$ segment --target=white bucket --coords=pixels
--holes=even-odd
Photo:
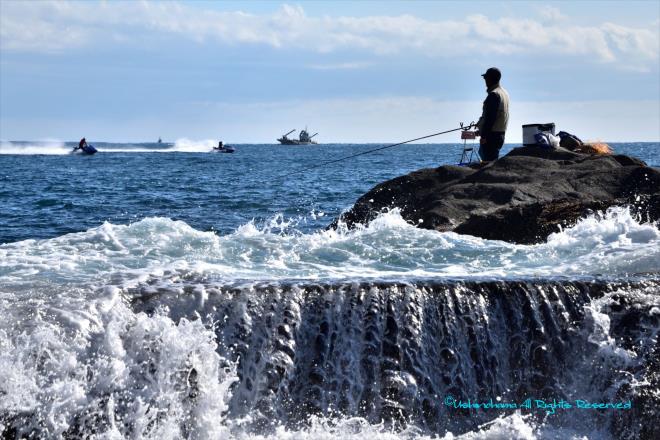
[[[554,135],[555,133],[555,123],[550,123],[540,124],[526,124],[522,126],[523,134],[523,146],[531,146],[536,145],[535,135],[540,132],[548,132]]]

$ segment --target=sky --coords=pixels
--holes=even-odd
[[[584,139],[608,141],[660,141],[660,2],[573,1],[547,2],[302,1],[296,2],[256,1],[205,2],[0,0],[0,140],[76,140],[84,136],[91,141],[125,142],[220,139],[228,143],[270,143],[287,131],[306,127],[323,143],[397,142],[456,127],[478,119],[486,93],[481,74],[490,66],[500,67],[512,103],[507,142],[521,142],[521,124],[549,122]],[[435,138],[433,142],[458,142],[456,134]]]

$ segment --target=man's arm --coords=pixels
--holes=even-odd
[[[484,103],[484,106],[482,120],[482,124],[480,128],[480,133],[482,138],[491,132],[501,103],[501,99],[499,95],[491,92],[488,95]]]
[[[478,120],[475,125],[477,129],[478,133],[480,131],[483,125],[483,114]]]

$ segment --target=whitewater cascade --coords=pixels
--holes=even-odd
[[[28,240],[0,245],[0,431],[3,438],[290,439],[348,438],[539,439],[651,439],[660,437],[656,414],[660,399],[660,362],[658,340],[660,326],[659,231],[656,225],[637,222],[626,209],[618,209],[586,219],[536,245],[515,245],[456,234],[417,230],[395,213],[384,214],[366,227],[352,231],[297,232],[280,219],[261,228],[249,223],[224,236],[195,230],[183,222],[151,217],[129,225],[103,224],[97,228],[44,240]],[[576,400],[614,405],[622,408],[578,409]]]
[[[6,433],[81,435],[92,432],[154,438],[164,434],[202,439],[217,435],[268,435],[283,426],[292,431],[306,430],[312,415],[328,420],[345,420],[357,417],[395,431],[414,427],[417,434],[458,434],[479,430],[481,425],[511,414],[526,416],[535,429],[573,429],[576,434],[602,432],[617,438],[655,438],[659,428],[650,418],[658,401],[659,368],[657,338],[660,321],[659,281],[624,282],[528,281],[311,284],[286,284],[228,287],[183,279],[178,287],[158,288],[157,279],[118,295],[116,291],[95,306],[101,323],[91,316],[89,330],[23,340],[24,347],[3,347],[3,363],[28,369],[28,362],[36,363],[23,377],[34,375],[36,390],[9,377],[22,387],[7,391],[20,393],[1,408]],[[633,402],[630,410],[544,409],[463,409],[447,405],[451,401],[521,403],[530,398],[551,401]]]

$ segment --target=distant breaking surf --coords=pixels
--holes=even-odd
[[[189,153],[206,152],[211,151],[218,141],[210,139],[202,140],[193,140],[185,138],[181,138],[172,143],[168,142],[126,143],[100,142],[89,141],[89,143],[97,148],[100,153],[147,153],[151,152],[158,153],[185,152]],[[0,141],[0,154],[11,155],[66,155],[71,153],[74,147],[78,145],[78,141],[71,141],[65,142],[57,140],[45,140],[41,141]]]

